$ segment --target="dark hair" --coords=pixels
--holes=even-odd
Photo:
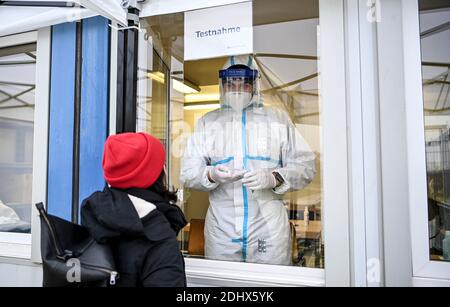
[[[246,65],[242,64],[234,64],[236,65],[232,65],[226,69],[250,69],[250,67]]]
[[[160,175],[156,182],[151,186],[147,188],[147,190],[152,191],[162,196],[169,202],[177,202],[177,190],[171,189],[168,186],[168,184],[166,178],[165,171],[163,170]]]

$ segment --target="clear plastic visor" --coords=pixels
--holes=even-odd
[[[254,95],[257,93],[257,78],[258,74],[257,70],[247,69],[228,69],[219,71],[220,83],[220,101],[222,106],[228,106],[239,111],[239,110],[248,106],[253,102],[258,95]]]
[[[253,79],[242,77],[226,77],[222,79],[221,78],[221,82],[222,88],[224,92],[246,92],[253,93],[254,81]]]

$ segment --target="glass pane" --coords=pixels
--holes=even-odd
[[[33,140],[35,87],[36,49],[36,44],[30,44],[0,49],[0,159],[0,232],[8,232],[31,233],[31,202],[33,167]]]
[[[253,0],[253,37],[254,51],[250,68],[257,71],[257,77],[240,87],[235,85],[236,80],[219,79],[219,73],[231,58],[219,57],[190,61],[184,60],[184,13],[178,13],[145,18],[141,22],[153,47],[170,69],[170,142],[169,173],[170,183],[181,192],[179,202],[190,224],[179,235],[180,246],[185,256],[230,261],[239,261],[320,268],[324,267],[324,250],[322,241],[320,115],[317,42],[319,21],[319,1],[306,2],[290,0],[275,1]],[[242,178],[217,179],[221,166],[237,172],[244,171],[247,180],[254,180],[253,171],[260,182],[268,180],[268,185],[250,188],[251,182],[243,184]],[[231,100],[231,88],[239,88],[244,92],[251,88],[248,103],[238,110],[238,100]],[[216,177],[216,187],[211,176]]]
[[[167,118],[168,112],[168,94],[169,70],[158,53],[152,47],[152,39],[147,36],[141,35],[139,40],[138,63],[137,110],[137,131],[144,131],[158,138],[165,146],[168,150],[167,144],[168,122]]]
[[[426,151],[428,199],[428,215],[429,231],[430,259],[438,261],[450,261],[449,251],[450,247],[450,99],[449,95],[450,89],[450,79],[449,75],[450,63],[450,4],[433,7],[430,1],[422,1],[421,6],[420,20],[422,55],[422,67],[424,102]]]

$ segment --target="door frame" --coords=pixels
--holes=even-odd
[[[344,25],[344,0],[320,0],[320,35],[318,39],[320,47],[320,53],[319,72],[321,76],[319,83],[320,91],[320,101],[322,113],[321,123],[323,128],[322,132],[323,164],[322,168],[323,188],[323,228],[325,248],[325,269],[317,269],[246,263],[222,262],[201,259],[185,258],[187,279],[190,284],[203,285],[229,286],[233,285],[248,286],[351,286],[350,271],[349,186],[348,179],[349,157],[348,152],[346,82],[345,32]],[[210,1],[195,1],[199,7],[211,7]],[[167,2],[161,2],[162,10],[173,11]]]
[[[4,47],[24,44],[29,43],[36,43],[36,68],[34,125],[33,148],[33,167],[31,216],[31,234],[5,233],[0,233],[0,256],[7,257],[27,259],[31,259],[35,261],[40,261],[40,230],[39,217],[36,209],[33,204],[42,201],[46,199],[47,181],[47,162],[48,120],[50,69],[50,59],[51,31],[49,26],[35,31],[28,32],[0,37],[0,47]]]
[[[405,85],[406,113],[408,165],[410,225],[412,256],[412,271],[414,284],[427,284],[426,279],[434,279],[437,283],[442,282],[449,287],[450,281],[450,263],[430,260],[429,250],[428,227],[427,193],[426,152],[425,144],[423,98],[421,46],[418,1],[402,0],[403,29],[409,29],[404,32]]]

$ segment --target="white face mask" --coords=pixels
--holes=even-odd
[[[224,96],[225,100],[225,104],[229,106],[236,111],[239,112],[241,111],[250,105],[252,101],[252,93],[246,92],[226,92]]]

